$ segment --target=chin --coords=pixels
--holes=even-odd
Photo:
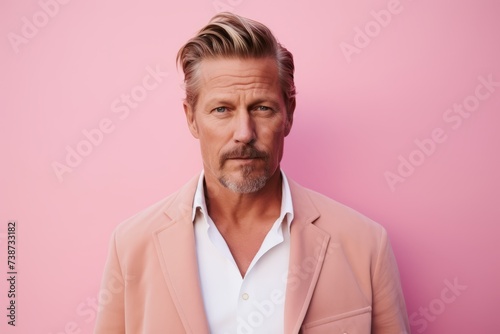
[[[219,181],[223,186],[236,193],[247,194],[256,192],[262,189],[266,184],[269,178],[265,175],[254,177],[251,176],[243,177],[238,180],[235,180],[229,177],[225,176],[220,177]]]

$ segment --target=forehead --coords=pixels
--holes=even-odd
[[[200,64],[199,70],[200,80],[200,94],[219,91],[254,90],[265,90],[269,92],[275,91],[279,92],[279,79],[277,63],[274,59],[267,57],[265,58],[251,58],[247,59],[237,58],[226,58],[204,59]]]

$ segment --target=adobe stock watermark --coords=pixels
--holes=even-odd
[[[492,73],[487,76],[479,76],[478,79],[479,84],[476,85],[474,92],[464,98],[461,103],[455,103],[443,112],[442,119],[447,127],[437,127],[430,131],[428,137],[422,139],[416,138],[413,142],[415,148],[406,154],[398,156],[398,165],[394,171],[384,171],[384,177],[391,191],[394,192],[398,184],[402,183],[415,173],[416,169],[424,164],[430,156],[436,153],[438,146],[444,143],[448,138],[449,132],[459,130],[465,120],[470,118],[479,108],[482,102],[488,100],[500,85],[500,82],[494,81]]]
[[[41,29],[48,25],[50,21],[58,15],[62,7],[70,2],[72,0],[38,0],[38,9],[28,17],[26,16],[22,16],[21,21],[21,27],[19,33],[13,32],[12,31],[7,34],[7,37],[12,48],[16,54],[20,52],[20,46],[28,44],[31,40],[37,36]]]
[[[80,141],[73,145],[65,145],[66,154],[65,158],[62,162],[54,161],[50,164],[54,173],[60,183],[64,181],[64,175],[70,173],[82,163],[94,150],[102,144],[106,136],[112,133],[116,128],[116,121],[113,121],[112,117],[104,117],[92,128],[86,128],[81,131],[82,136]],[[131,111],[138,108],[141,102],[143,102],[153,90],[157,89],[168,75],[168,72],[163,72],[158,64],[156,67],[147,66],[145,69],[146,73],[143,77],[140,83],[132,87],[129,92],[121,94],[111,102],[110,107],[111,115],[121,121],[127,119],[130,115]]]
[[[277,308],[284,304],[286,292],[287,288],[293,291],[299,288],[300,284],[310,278],[316,268],[318,262],[323,261],[326,257],[334,252],[331,242],[328,245],[326,250],[322,252],[324,243],[323,239],[319,238],[315,240],[317,244],[312,255],[304,258],[300,264],[296,264],[288,268],[288,271],[282,273],[281,278],[282,282],[285,283],[285,291],[276,288],[271,291],[268,298],[261,300],[251,300],[253,310],[244,317],[240,316],[237,317],[237,334],[256,334],[262,332],[258,329],[263,326],[264,322],[275,314]]]
[[[430,301],[426,307],[422,306],[416,311],[409,316],[410,326],[419,328],[416,329],[418,333],[423,333],[427,328],[429,324],[437,319],[437,317],[444,313],[448,306],[456,301],[459,296],[467,289],[467,286],[459,283],[457,277],[451,282],[447,279],[443,282],[445,286],[438,297]]]
[[[212,4],[216,12],[218,13],[227,11],[228,12],[232,12],[236,9],[234,8],[238,6],[245,0],[213,0]]]
[[[259,333],[259,329],[264,323],[265,319],[272,317],[275,313],[277,307],[284,304],[285,296],[285,292],[281,290],[277,289],[273,289],[270,294],[269,298],[260,301],[254,300],[252,302],[253,307],[253,311],[248,314],[246,318],[239,316],[237,318],[237,334],[250,334]],[[223,334],[233,334],[227,332]]]
[[[392,21],[394,17],[402,13],[404,8],[400,1],[401,0],[389,0],[387,3],[386,9],[382,9],[378,11],[374,10],[370,11],[371,19],[362,26],[355,26],[353,29],[355,34],[351,43],[343,41],[339,44],[340,49],[346,59],[347,63],[351,63],[354,55],[360,54],[362,50],[369,46],[373,40],[380,35],[383,29],[387,28]]]
[[[57,330],[56,332],[51,332],[48,334],[77,334],[82,333],[82,331],[85,327],[94,322],[97,316],[97,312],[103,307],[112,302],[114,295],[122,293],[124,290],[125,282],[129,281],[132,277],[127,275],[122,279],[121,274],[116,271],[112,273],[112,278],[98,291],[97,296],[87,297],[78,304],[75,309],[75,318],[66,322],[61,330]]]

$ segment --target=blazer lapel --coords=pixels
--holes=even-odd
[[[312,224],[320,215],[318,211],[311,201],[306,192],[302,187],[289,180],[291,190],[294,209],[294,219],[291,225],[290,240],[290,255],[288,279],[285,302],[285,333],[298,333],[308,309],[309,304],[321,270],[330,238],[328,234]]]
[[[192,208],[192,203],[196,186],[197,178],[193,178],[180,192],[169,208],[164,213],[172,219],[169,223],[157,230],[154,234],[154,241],[164,277],[176,308],[187,333],[210,333],[205,313],[199,278],[193,224],[191,220]]]

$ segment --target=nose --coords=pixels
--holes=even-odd
[[[234,135],[234,140],[238,143],[249,144],[253,143],[256,139],[255,123],[250,114],[245,110],[241,110],[243,111],[238,112],[234,120],[235,124]]]

